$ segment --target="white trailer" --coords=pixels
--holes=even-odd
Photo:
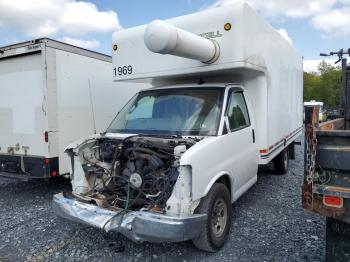
[[[142,91],[124,107],[103,136],[94,136],[70,145],[68,149],[74,163],[72,178],[73,191],[71,195],[54,195],[53,208],[59,216],[91,225],[106,231],[118,231],[134,241],[173,242],[191,239],[198,248],[208,251],[216,251],[225,244],[231,225],[231,205],[257,181],[257,166],[274,161],[277,173],[287,173],[289,152],[293,152],[293,143],[302,131],[302,83],[303,79],[302,56],[281,35],[244,3],[237,3],[230,6],[209,10],[164,21],[156,20],[146,25],[116,32],[113,36],[113,72],[115,81],[151,81],[153,88]]]
[[[140,86],[127,84],[119,84],[113,83],[111,75],[111,57],[49,39],[45,38],[7,46],[0,47],[0,175],[25,179],[34,178],[44,178],[69,173],[69,159],[64,153],[65,146],[75,140],[89,134],[104,131],[114,116],[121,108],[136,92],[140,90]]]

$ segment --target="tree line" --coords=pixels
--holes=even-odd
[[[323,102],[326,108],[339,106],[340,102],[341,88],[341,68],[338,66],[333,66],[332,64],[322,61],[318,66],[318,72],[311,72],[313,73],[304,72],[304,101],[316,100],[317,101]]]

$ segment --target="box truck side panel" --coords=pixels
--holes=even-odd
[[[57,119],[58,115],[57,106],[57,87],[56,64],[56,49],[45,46],[46,75],[45,79],[46,85],[46,101],[45,106],[46,104],[45,110],[47,113],[47,125],[46,129],[48,133],[48,137],[49,153],[48,157],[55,161],[55,172],[57,175],[58,161],[58,154],[59,150],[58,145],[58,123]]]
[[[260,74],[258,75],[250,76],[246,76],[243,81],[243,85],[244,85],[247,91],[248,97],[252,106],[251,108],[252,110],[250,117],[252,122],[255,123],[255,135],[257,146],[257,148],[265,148],[267,144],[267,127],[268,123],[267,122],[268,118],[267,113],[267,83],[266,78],[264,74]]]
[[[255,88],[261,88],[266,86],[266,97],[261,91],[256,90],[250,94],[254,97],[254,92],[257,98],[264,99],[264,103],[260,103],[256,104],[255,112],[256,118],[259,149],[261,157],[260,164],[265,164],[269,162],[289,144],[293,142],[297,136],[301,134],[302,128],[302,87],[303,75],[302,58],[292,46],[276,32],[276,30],[260,17],[256,15],[254,10],[246,6],[244,9],[245,16],[242,20],[246,30],[243,38],[245,42],[243,54],[250,54],[247,60],[260,58],[255,62],[265,67],[264,74],[266,84],[259,83],[257,78],[257,84]],[[265,111],[265,116],[256,111]]]
[[[294,68],[280,61],[281,67],[278,71],[277,67],[270,66],[272,74],[275,76],[269,80],[267,91],[268,92],[267,99],[267,142],[266,146],[260,149],[267,150],[267,154],[261,156],[266,160],[271,160],[287,145],[294,141],[297,135],[300,135],[302,130],[302,101],[303,97],[302,92],[302,80],[301,60],[299,60],[300,65]]]
[[[57,99],[58,103],[57,109],[58,115],[58,147],[60,174],[69,173],[69,163],[68,158],[64,152],[65,147],[76,140],[94,133],[104,132],[112,120],[124,104],[141,88],[148,87],[144,84],[128,83],[114,83],[112,80],[112,64],[108,62],[69,52],[60,50],[56,50]]]
[[[46,156],[48,150],[47,145],[44,140],[45,124],[45,112],[43,109],[44,97],[42,59],[41,53],[15,57],[11,57],[6,59],[0,60],[0,145],[0,154],[9,154],[35,156]]]
[[[95,74],[96,68],[91,67],[91,62],[89,58],[63,51],[56,50],[56,63],[57,85],[57,96],[58,104],[57,108],[58,134],[58,138],[59,170],[60,174],[67,173],[69,172],[68,165],[69,164],[68,159],[64,152],[65,147],[72,142],[84,136],[86,136],[95,132],[89,87],[89,81],[91,87],[91,80]]]

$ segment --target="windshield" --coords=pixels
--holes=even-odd
[[[107,132],[142,134],[186,135],[216,135],[219,123],[223,93],[224,89],[207,87],[203,88],[177,88],[150,90],[141,92],[132,99],[127,104],[112,122]]]

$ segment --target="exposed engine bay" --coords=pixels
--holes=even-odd
[[[91,139],[80,145],[75,151],[71,150],[68,151],[72,158],[72,163],[74,171],[72,175],[73,195],[81,200],[96,204],[101,207],[111,209],[121,209],[138,210],[144,208],[154,211],[161,211],[165,209],[167,201],[171,195],[175,184],[179,175],[179,159],[183,153],[199,140],[192,138],[179,138],[169,137],[169,138],[146,136],[131,136],[123,139],[119,139],[101,136],[101,138]],[[80,174],[76,165],[81,165]]]

